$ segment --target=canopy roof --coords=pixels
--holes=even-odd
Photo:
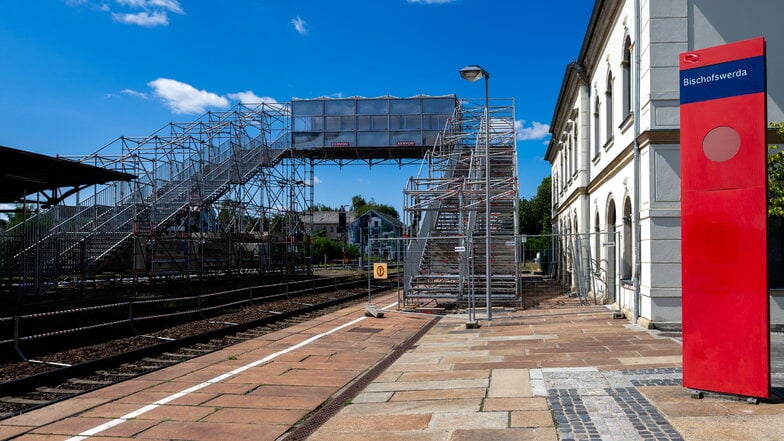
[[[93,166],[73,161],[20,150],[0,145],[0,203],[31,202],[25,197],[41,192],[45,198],[43,202],[47,205],[54,205],[69,195],[87,186],[115,181],[129,181],[136,178],[134,175]],[[64,192],[58,190],[71,187]]]

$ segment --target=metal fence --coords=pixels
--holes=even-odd
[[[620,277],[618,270],[620,266],[618,246],[620,236],[618,232],[598,232],[600,233],[574,234],[529,235],[522,237],[522,264],[521,286],[523,307],[535,306],[544,301],[563,295],[568,295],[579,299],[581,304],[611,304],[617,302]]]

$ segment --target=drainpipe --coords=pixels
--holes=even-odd
[[[633,318],[632,323],[636,324],[640,313],[640,307],[641,247],[640,204],[640,149],[638,139],[640,132],[640,45],[641,41],[640,34],[640,0],[634,0],[634,33],[635,37],[634,46],[634,98],[633,145],[633,163],[634,183],[632,215],[632,221],[634,232],[633,257],[635,264],[633,279]]]

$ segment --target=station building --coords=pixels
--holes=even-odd
[[[767,40],[768,122],[784,121],[784,83],[777,81],[784,67],[784,31],[779,15],[770,13],[781,8],[778,0],[756,0],[749,2],[706,0],[596,0],[577,60],[567,66],[551,124],[552,137],[545,158],[552,166],[552,229],[563,237],[590,237],[590,260],[582,264],[589,273],[603,277],[607,285],[601,299],[620,306],[630,318],[660,326],[681,322],[679,70],[679,53],[762,36]],[[784,298],[771,289],[772,324],[784,323]],[[576,264],[564,253],[557,257],[562,277],[573,284]],[[769,129],[768,144],[777,142],[774,131]],[[738,262],[738,277],[744,277],[744,262]],[[727,248],[726,259],[733,259],[732,249]],[[773,264],[770,272],[779,271]]]

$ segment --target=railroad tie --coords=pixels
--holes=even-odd
[[[185,347],[187,348],[182,348],[179,350],[198,354],[203,354],[208,353],[213,351],[215,349],[197,348]]]
[[[34,405],[43,404],[51,402],[51,400],[30,399],[14,397],[7,396],[0,398],[0,402],[12,404]]]
[[[165,359],[160,359],[144,357],[146,358],[141,359],[146,362],[153,363],[166,364],[170,364],[175,362],[175,360]]]
[[[95,385],[107,385],[113,383],[112,381],[102,380],[93,380],[77,378],[71,378],[67,380],[67,382],[72,384]]]
[[[135,376],[138,375],[134,373],[122,372],[112,372],[101,370],[100,371],[96,371],[96,374],[105,376],[110,377],[117,377],[126,378]]]
[[[42,393],[62,394],[64,395],[77,394],[85,391],[83,389],[69,389],[57,388],[43,387],[39,387],[35,390]]]
[[[193,354],[187,354],[175,353],[165,352],[161,355],[168,357],[182,359],[193,358]]]

